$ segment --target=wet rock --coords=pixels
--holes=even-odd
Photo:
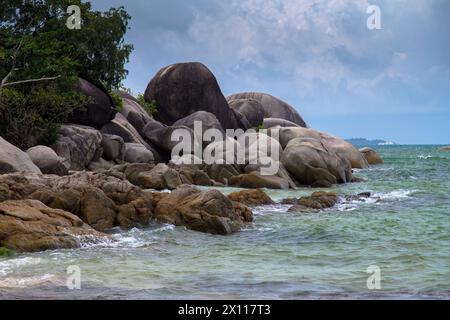
[[[280,204],[287,205],[296,205],[298,203],[298,199],[294,198],[285,198],[287,199],[283,199],[280,203]]]
[[[250,206],[270,205],[274,204],[274,202],[266,193],[259,189],[252,189],[250,190],[245,190],[237,192],[231,193],[231,194],[227,196],[233,201],[245,204],[245,205]]]
[[[9,200],[0,203],[0,245],[14,250],[31,252],[47,250],[75,248],[80,246],[80,241],[85,241],[94,242],[106,236],[96,231],[83,222],[80,218],[68,212],[62,210],[49,208],[39,201],[33,200],[27,200],[13,201]]]
[[[348,202],[355,201],[359,201],[367,199],[371,197],[371,193],[369,192],[363,192],[365,193],[360,193],[356,195],[350,195],[345,197],[345,200]]]
[[[230,186],[244,188],[259,188],[278,189],[282,189],[286,190],[290,188],[289,181],[274,175],[262,175],[257,172],[253,172],[249,174],[243,174],[236,176],[230,177],[228,180],[228,185]]]
[[[359,150],[365,158],[369,164],[373,165],[377,164],[381,164],[383,163],[383,159],[380,157],[376,151],[370,148],[366,147]]]
[[[75,214],[98,230],[105,230],[126,223],[124,227],[147,225],[153,213],[154,202],[144,191],[125,180],[125,174],[119,171],[114,171],[90,172],[78,172],[71,175],[62,177],[35,175],[25,175],[13,174],[0,176],[0,189],[8,198],[17,200],[30,199],[38,200],[52,208],[61,209]],[[140,206],[144,201],[147,206]],[[123,206],[127,206],[126,211]]]
[[[248,210],[243,210],[243,204],[236,204],[217,190],[213,190],[206,192],[202,192],[195,187],[183,185],[178,188],[171,193],[164,196],[158,203],[155,210],[155,215],[158,220],[168,223],[180,226],[185,226],[190,229],[201,232],[224,235],[239,231],[243,227],[245,222],[249,222],[252,217]]]
[[[325,209],[330,208],[336,205],[338,201],[338,197],[336,193],[330,192],[331,193],[323,192],[314,192],[311,196],[307,197],[303,197],[298,200],[298,203],[289,209],[289,212],[296,212],[303,213],[314,212],[318,212]]]

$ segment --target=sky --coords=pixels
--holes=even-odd
[[[384,139],[401,144],[450,144],[450,0],[293,0],[92,0],[93,9],[102,10],[123,5],[132,17],[126,39],[135,48],[127,65],[130,74],[123,84],[135,93],[144,92],[149,82],[159,69],[173,63],[195,61],[202,62],[214,73],[225,96],[240,92],[255,91],[269,93],[287,102],[295,108],[312,128],[346,138]],[[381,29],[369,29],[366,24],[370,16],[366,11],[371,4],[380,7]]]

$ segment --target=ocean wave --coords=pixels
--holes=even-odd
[[[25,288],[41,286],[47,284],[53,285],[57,285],[61,286],[66,284],[62,277],[51,274],[45,274],[41,276],[21,277],[9,277],[0,280],[0,288]]]
[[[420,190],[407,190],[401,189],[388,192],[379,192],[373,193],[368,197],[358,197],[351,199],[341,197],[336,207],[338,211],[352,211],[356,210],[359,206],[364,205],[377,205],[393,201],[401,201],[409,199],[412,199],[412,195]]]
[[[9,259],[5,261],[0,261],[0,276],[5,276],[10,273],[11,273],[20,268],[31,265],[36,265],[41,263],[41,258],[27,257],[23,258]]]
[[[137,248],[146,247],[157,243],[157,237],[151,237],[163,232],[170,231],[175,229],[174,225],[166,224],[160,227],[149,229],[142,229],[134,228],[130,230],[126,231],[120,231],[111,235],[108,237],[104,237],[94,242],[90,241],[86,241],[82,242],[82,248]]]
[[[260,206],[253,208],[253,214],[256,216],[260,216],[267,215],[275,213],[286,213],[292,205],[274,204],[276,205],[268,205]]]
[[[371,196],[380,198],[382,200],[399,200],[413,198],[410,196],[416,193],[421,191],[419,190],[411,190],[399,189],[401,190],[397,190],[385,193],[381,192],[379,193],[375,193]]]
[[[383,167],[377,166],[375,167],[371,167],[363,169],[358,169],[356,168],[352,169],[354,173],[375,172],[377,172],[381,171],[382,172],[395,170],[395,168],[391,167]]]

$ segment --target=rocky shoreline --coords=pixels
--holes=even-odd
[[[108,235],[103,233],[114,227],[129,228],[144,227],[154,220],[185,227],[196,231],[224,235],[237,232],[254,218],[250,206],[273,203],[271,199],[258,189],[294,189],[298,187],[330,187],[336,184],[362,181],[353,174],[353,169],[363,169],[383,162],[374,150],[366,148],[359,150],[342,139],[310,128],[292,106],[270,95],[259,93],[241,93],[225,98],[210,70],[200,63],[183,63],[165,67],[151,80],[145,93],[146,102],[157,101],[158,110],[152,117],[143,104],[126,92],[118,92],[123,104],[121,109],[116,109],[109,94],[80,78],[78,90],[93,100],[83,111],[78,111],[70,117],[70,123],[62,124],[56,142],[50,146],[37,145],[24,152],[0,137],[0,246],[21,251],[35,251],[59,248],[78,247],[81,237],[91,242]],[[245,155],[251,154],[255,145],[241,145],[237,138],[205,143],[195,131],[195,122],[200,122],[204,130],[213,129],[220,133],[230,129],[243,131],[260,127],[267,130],[251,133],[258,145],[261,141],[280,150],[279,160],[272,154],[258,154],[258,162],[252,162],[249,155],[244,163],[224,162],[209,164],[202,161],[195,162],[195,152],[180,154],[179,159],[172,159],[171,153],[176,144],[172,139],[172,133],[179,129],[189,132],[193,146],[200,146],[202,151],[209,149],[218,150],[225,161],[229,146],[245,151]],[[336,195],[317,193],[310,199],[300,199],[291,211],[304,212],[310,209],[319,210],[336,204]],[[194,186],[222,187],[226,186],[255,189],[227,197],[217,190],[203,192]],[[260,174],[267,161],[262,160],[276,160],[278,169],[274,175]],[[274,131],[278,139],[271,138]]]

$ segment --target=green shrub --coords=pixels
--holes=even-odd
[[[258,132],[262,130],[266,129],[264,125],[262,124],[261,124],[256,127],[256,131]]]
[[[147,102],[145,99],[143,94],[141,93],[139,93],[137,97],[137,98],[139,102],[149,115],[153,116],[157,111],[157,102],[154,100],[150,101],[152,102]]]
[[[122,112],[123,110],[123,101],[119,94],[116,92],[111,92],[109,93],[117,110],[117,111]]]
[[[11,250],[5,247],[0,247],[0,257],[10,257],[14,255],[14,251]]]
[[[124,42],[124,36],[127,30],[130,17],[123,7],[113,8],[103,12],[93,10],[89,1],[75,0],[41,1],[29,0],[1,1],[0,20],[0,136],[22,149],[27,149],[41,141],[47,145],[53,143],[57,136],[58,123],[64,123],[73,111],[85,108],[89,99],[74,90],[78,78],[90,79],[94,84],[101,84],[109,91],[120,87],[128,72],[125,67],[133,46]],[[66,10],[69,5],[79,5],[83,23],[80,30],[71,30],[66,27],[67,17]]]

